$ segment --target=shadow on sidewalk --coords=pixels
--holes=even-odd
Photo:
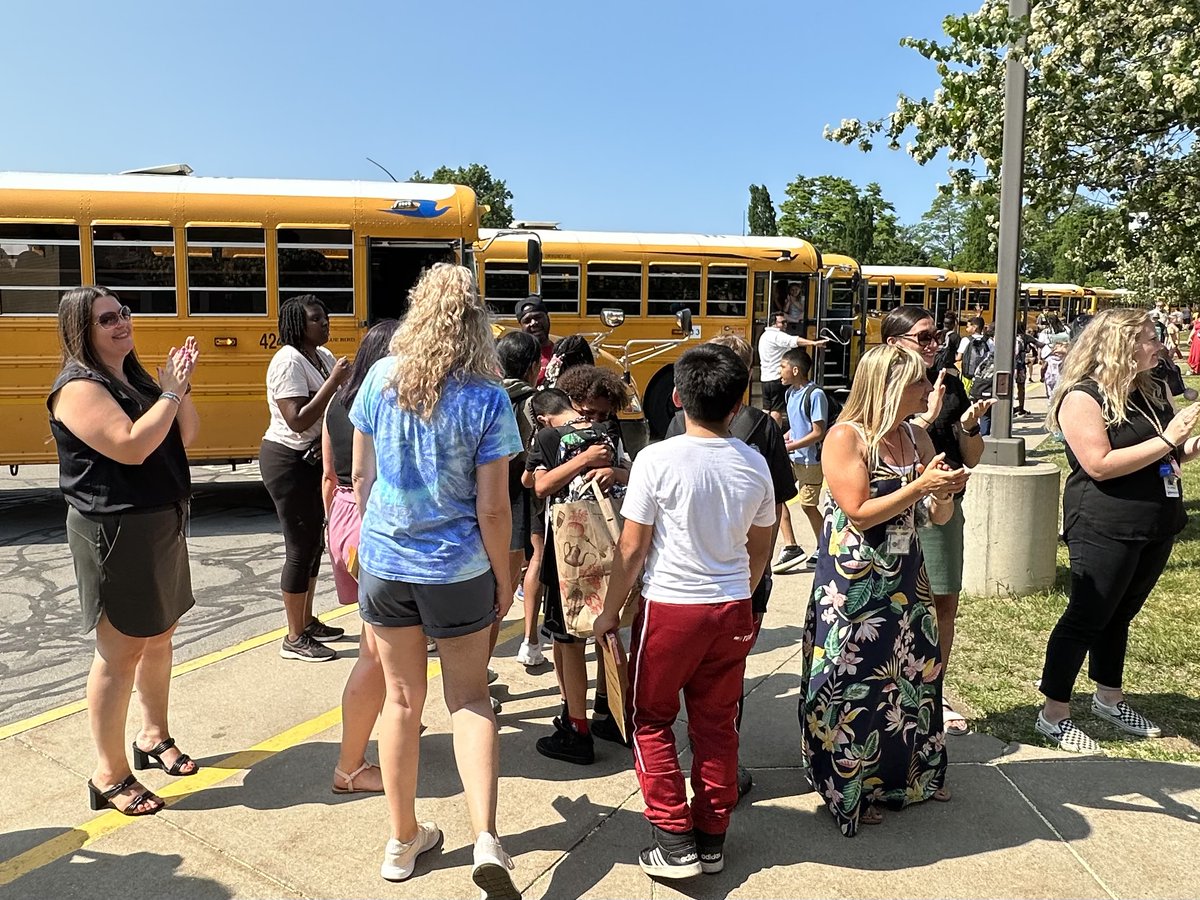
[[[189,900],[226,900],[234,895],[231,890],[217,881],[179,873],[184,858],[179,854],[160,854],[148,852],[106,853],[81,846],[88,835],[78,829],[47,829],[21,831],[0,835],[0,859],[8,859],[35,846],[57,839],[76,842],[81,849],[68,853],[0,888],[0,898],[43,898],[127,896],[134,897],[185,897]]]

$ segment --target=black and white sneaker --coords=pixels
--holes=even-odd
[[[280,658],[314,662],[320,662],[332,660],[337,658],[336,651],[317,642],[306,632],[301,633],[294,641],[285,636],[280,649]]]
[[[1069,752],[1089,754],[1102,753],[1101,748],[1094,740],[1075,725],[1069,717],[1056,724],[1048,722],[1040,711],[1035,724],[1037,731],[1055,743],[1059,749]]]
[[[1110,722],[1127,733],[1143,737],[1160,737],[1162,733],[1160,728],[1141,714],[1132,709],[1126,701],[1122,700],[1115,705],[1109,705],[1102,702],[1097,695],[1093,695],[1092,704],[1092,711],[1098,717]]]
[[[807,559],[803,548],[797,545],[786,545],[782,549],[778,558],[771,568],[773,574],[781,574],[789,572],[805,563]]]
[[[315,641],[322,643],[334,642],[343,638],[345,634],[345,629],[327,625],[314,618],[304,632]]]
[[[705,833],[696,828],[695,836],[702,874],[715,874],[721,872],[724,866],[724,856],[723,849],[725,838],[724,834],[717,835]]]
[[[819,550],[815,550],[804,560],[804,568],[808,570],[813,570],[816,566],[819,553]]]
[[[650,846],[642,850],[639,855],[639,865],[646,874],[652,877],[666,879],[682,879],[700,875],[703,871],[695,839],[691,832],[676,835],[653,826],[654,843]]]

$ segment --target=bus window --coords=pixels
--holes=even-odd
[[[907,305],[925,306],[925,290],[924,285],[906,285],[903,289],[903,303]]]
[[[969,288],[967,292],[967,312],[974,314],[990,309],[990,290],[986,288]]]
[[[748,275],[748,269],[744,266],[710,265],[708,269],[708,277],[705,316],[724,316],[744,318],[746,314]]]
[[[173,228],[169,226],[130,225],[97,225],[92,227],[95,282],[113,289],[135,313],[174,315],[177,311]]]
[[[880,284],[879,311],[885,313],[901,305],[902,290],[902,286],[894,282]]]
[[[76,225],[10,223],[0,225],[0,314],[56,314],[62,293],[82,283],[79,230]]]
[[[189,296],[189,315],[265,315],[267,311],[264,230],[260,228],[228,227],[187,227],[186,231]]]
[[[486,261],[484,265],[484,282],[485,302],[498,313],[505,316],[514,314],[517,302],[530,294],[528,266],[524,261]]]
[[[701,298],[701,267],[697,265],[678,265],[649,263],[648,268],[648,315],[674,316],[681,308],[689,308],[694,316],[700,316]]]
[[[931,311],[934,313],[935,321],[940,324],[943,320],[946,313],[955,311],[954,304],[954,289],[946,287],[931,288],[932,304]]]
[[[549,313],[579,314],[580,268],[578,263],[564,264],[543,264],[542,297]]]
[[[641,314],[641,291],[642,271],[639,263],[587,263],[587,290],[586,315],[598,316],[603,308],[623,309],[630,316]]]
[[[287,229],[278,230],[278,278],[280,303],[290,297],[305,294],[314,294],[324,302],[330,315],[354,315],[354,303],[352,257],[353,251],[353,235],[350,229]]]

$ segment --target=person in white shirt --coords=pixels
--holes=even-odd
[[[814,341],[800,336],[786,333],[785,328],[787,320],[784,312],[778,311],[772,314],[771,324],[765,329],[758,342],[759,363],[763,397],[762,407],[781,426],[786,408],[786,390],[781,380],[781,367],[783,356],[790,349],[801,346],[812,347],[823,347],[829,342],[825,339]]]
[[[625,519],[602,611],[594,623],[597,641],[608,640],[638,571],[645,565],[643,606],[634,625],[630,675],[635,764],[655,842],[638,856],[643,871],[657,878],[683,878],[722,870],[724,837],[738,796],[737,773],[738,733],[736,723],[746,660],[756,630],[750,597],[769,560],[775,515],[775,497],[767,463],[758,452],[729,433],[748,383],[749,370],[730,348],[706,343],[687,351],[675,365],[675,402],[685,410],[685,433],[644,449],[633,463],[622,510]],[[692,740],[694,798],[689,806],[673,733],[681,690],[685,696],[689,734]]]
[[[960,341],[956,358],[956,365],[963,379],[969,383],[984,360],[990,355],[994,354],[994,343],[986,334],[986,323],[982,317],[976,316],[969,319],[967,323],[967,335]]]

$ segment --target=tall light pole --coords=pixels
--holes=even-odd
[[[1010,51],[1005,68],[1005,92],[1001,170],[1001,186],[995,323],[995,395],[998,400],[992,410],[992,434],[985,442],[984,463],[1015,466],[1024,465],[1024,440],[1011,436],[1013,378],[1016,320],[1020,287],[1020,255],[1027,84],[1027,72],[1022,62]],[[1030,0],[1009,0],[1009,17],[1015,19],[1028,19]]]

